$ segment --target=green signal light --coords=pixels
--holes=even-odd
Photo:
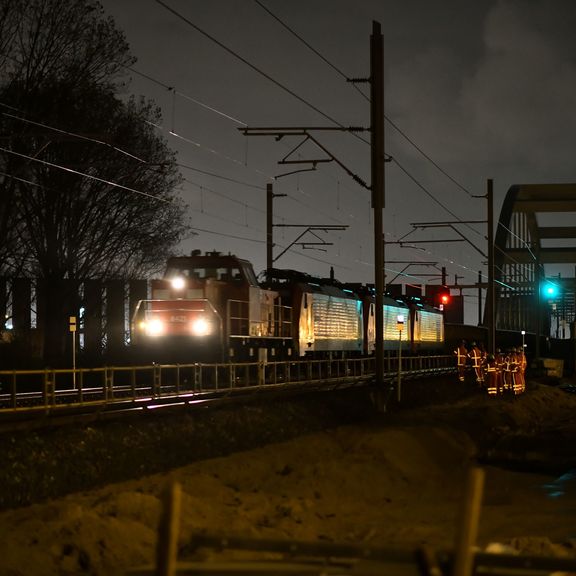
[[[546,297],[551,298],[557,297],[559,290],[557,285],[548,283],[543,286],[543,293]]]

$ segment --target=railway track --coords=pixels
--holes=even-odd
[[[0,427],[12,426],[17,423],[25,425],[48,417],[52,420],[112,415],[186,405],[190,406],[244,399],[265,393],[275,393],[338,389],[374,385],[374,358],[353,358],[349,359],[229,364],[162,364],[71,369],[14,371],[0,371]],[[451,356],[432,356],[389,357],[385,359],[384,382],[392,385],[398,381],[431,377],[455,372],[454,361]]]

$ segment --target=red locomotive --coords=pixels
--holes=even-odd
[[[287,352],[292,340],[289,310],[283,306],[278,294],[259,286],[251,263],[231,255],[224,255],[214,252],[203,255],[195,250],[189,257],[173,257],[168,260],[164,279],[152,281],[152,299],[138,302],[132,322],[132,341],[135,346],[167,351],[165,357],[177,351],[183,356],[187,355],[190,361],[219,361],[233,359],[242,360],[262,356],[265,350],[282,355]]]

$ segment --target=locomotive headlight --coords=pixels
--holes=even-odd
[[[165,327],[163,322],[159,319],[152,319],[147,322],[145,327],[146,331],[149,336],[158,336],[164,333]]]
[[[184,278],[180,276],[176,277],[174,277],[171,281],[171,285],[174,290],[179,290],[177,291],[184,289],[186,283]]]
[[[191,326],[191,330],[194,335],[199,336],[205,336],[211,333],[211,323],[204,318],[197,318],[192,322]]]

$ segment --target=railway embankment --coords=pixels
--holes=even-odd
[[[367,390],[357,389],[344,391],[306,394],[283,398],[263,396],[250,401],[192,410],[178,407],[132,414],[110,420],[94,420],[88,423],[6,432],[0,435],[0,448],[3,464],[0,470],[0,509],[25,506],[74,493],[170,470],[197,461],[226,455],[344,426],[430,426],[457,429],[477,445],[477,458],[484,462],[543,470],[556,470],[574,464],[576,450],[568,440],[573,433],[571,416],[576,408],[576,396],[532,381],[525,395],[519,397],[489,398],[471,386],[461,384],[452,377],[443,377],[410,382],[403,386],[400,404],[395,391],[390,395],[387,412],[377,412]]]

